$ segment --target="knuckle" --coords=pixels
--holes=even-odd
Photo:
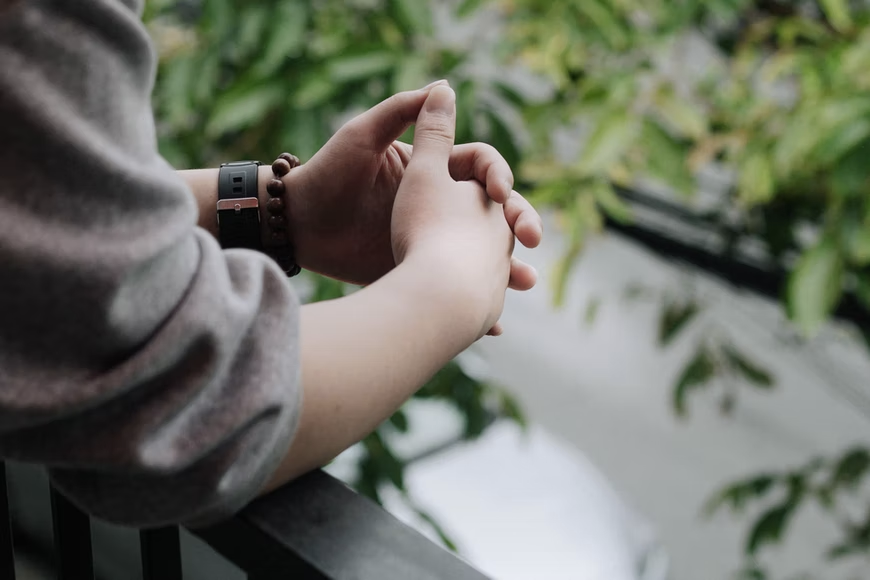
[[[429,144],[434,143],[440,144],[445,142],[449,142],[453,140],[453,131],[451,127],[445,123],[438,122],[436,123],[429,123],[420,129],[416,135],[419,143]]]
[[[344,135],[350,135],[357,136],[366,133],[366,121],[365,114],[361,114],[354,117],[348,121],[340,128],[339,132]]]
[[[493,146],[489,144],[485,143],[477,143],[478,150],[478,154],[481,159],[492,161],[497,161],[502,159],[502,157],[498,150]]]

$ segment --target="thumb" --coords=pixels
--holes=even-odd
[[[411,163],[418,164],[422,161],[431,166],[439,166],[447,170],[449,158],[452,152],[455,136],[456,111],[455,106],[455,92],[448,86],[440,85],[433,88],[430,92],[417,119],[414,138],[414,144]]]
[[[342,131],[349,132],[353,135],[352,141],[363,142],[372,149],[379,152],[384,151],[397,139],[415,122],[431,89],[441,84],[448,82],[441,79],[419,90],[402,92],[388,98],[357,117],[343,127]]]

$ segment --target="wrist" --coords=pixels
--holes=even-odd
[[[435,308],[438,312],[439,319],[447,323],[450,333],[462,338],[462,350],[478,339],[489,330],[490,325],[488,321],[492,299],[486,283],[478,283],[480,276],[478,270],[460,256],[445,252],[443,247],[419,247],[405,257],[397,269],[406,274],[410,280],[411,291],[421,304]]]

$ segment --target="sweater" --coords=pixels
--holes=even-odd
[[[266,255],[246,250],[222,250],[217,241],[200,227],[193,193],[158,152],[150,99],[156,68],[155,53],[140,18],[144,0],[0,0],[0,458],[45,465],[55,487],[86,512],[109,521],[133,526],[206,525],[235,513],[258,493],[289,448],[300,415],[299,302],[281,269]]]

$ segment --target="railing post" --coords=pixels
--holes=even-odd
[[[14,549],[9,506],[8,491],[6,480],[5,462],[0,462],[0,578],[15,580]]]
[[[52,486],[50,491],[53,520],[55,547],[57,559],[58,580],[93,580],[94,576],[92,548],[89,517],[63,496]]]
[[[156,529],[140,531],[140,544],[143,575],[143,580],[182,580],[182,568],[179,529],[175,526]]]

